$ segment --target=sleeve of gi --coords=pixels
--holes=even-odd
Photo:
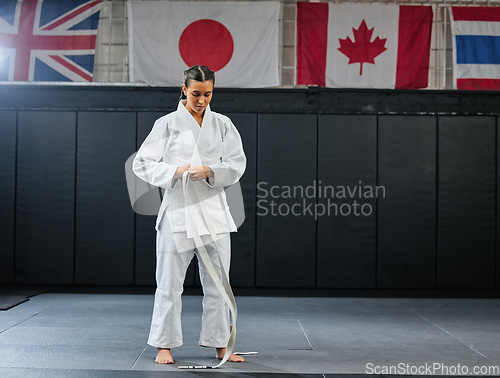
[[[138,177],[150,184],[168,189],[174,189],[178,179],[173,179],[177,169],[176,165],[168,164],[162,161],[165,152],[168,148],[169,142],[168,122],[165,116],[156,121],[151,131],[140,147],[133,162],[133,171]]]
[[[229,118],[224,116],[225,135],[223,139],[222,159],[221,163],[213,164],[209,166],[214,173],[214,177],[206,180],[207,184],[212,187],[222,187],[229,186],[237,182],[243,174],[246,168],[246,160],[240,135],[234,125]]]

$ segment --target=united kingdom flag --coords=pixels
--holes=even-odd
[[[94,63],[95,47],[99,14],[102,0],[81,1],[71,0],[0,0],[0,81],[82,81],[91,82]]]

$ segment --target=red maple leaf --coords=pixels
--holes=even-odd
[[[340,47],[338,50],[349,58],[348,64],[360,63],[360,75],[362,75],[362,69],[363,63],[369,63],[374,64],[374,58],[376,57],[386,50],[385,45],[387,39],[381,39],[377,36],[373,42],[370,42],[374,28],[368,30],[365,20],[363,19],[358,29],[352,28],[355,42],[351,41],[350,37],[343,39],[339,39]]]

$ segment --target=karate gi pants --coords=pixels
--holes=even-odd
[[[159,348],[172,348],[181,346],[183,342],[181,320],[182,303],[181,298],[186,272],[195,253],[197,256],[201,282],[203,287],[203,308],[201,332],[199,342],[199,346],[222,348],[226,348],[230,335],[230,325],[229,310],[208,272],[207,272],[196,248],[193,239],[187,239],[186,233],[175,233],[175,238],[168,228],[166,219],[162,223],[161,228],[157,230],[157,259],[156,274],[157,288],[155,294],[154,306],[148,345]],[[221,261],[228,277],[229,277],[230,256],[230,236],[228,232],[224,234],[217,234],[217,243]],[[222,271],[216,249],[210,235],[203,235],[202,239],[211,261],[220,279]],[[180,242],[183,248],[177,248]]]

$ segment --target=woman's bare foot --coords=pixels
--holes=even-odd
[[[246,360],[241,356],[237,355],[233,353],[229,356],[228,361],[231,362],[243,362]],[[217,352],[217,358],[222,360],[226,351],[226,348],[216,348]]]
[[[173,364],[174,362],[169,348],[157,348],[158,350],[158,354],[155,360],[156,363],[161,364]]]

